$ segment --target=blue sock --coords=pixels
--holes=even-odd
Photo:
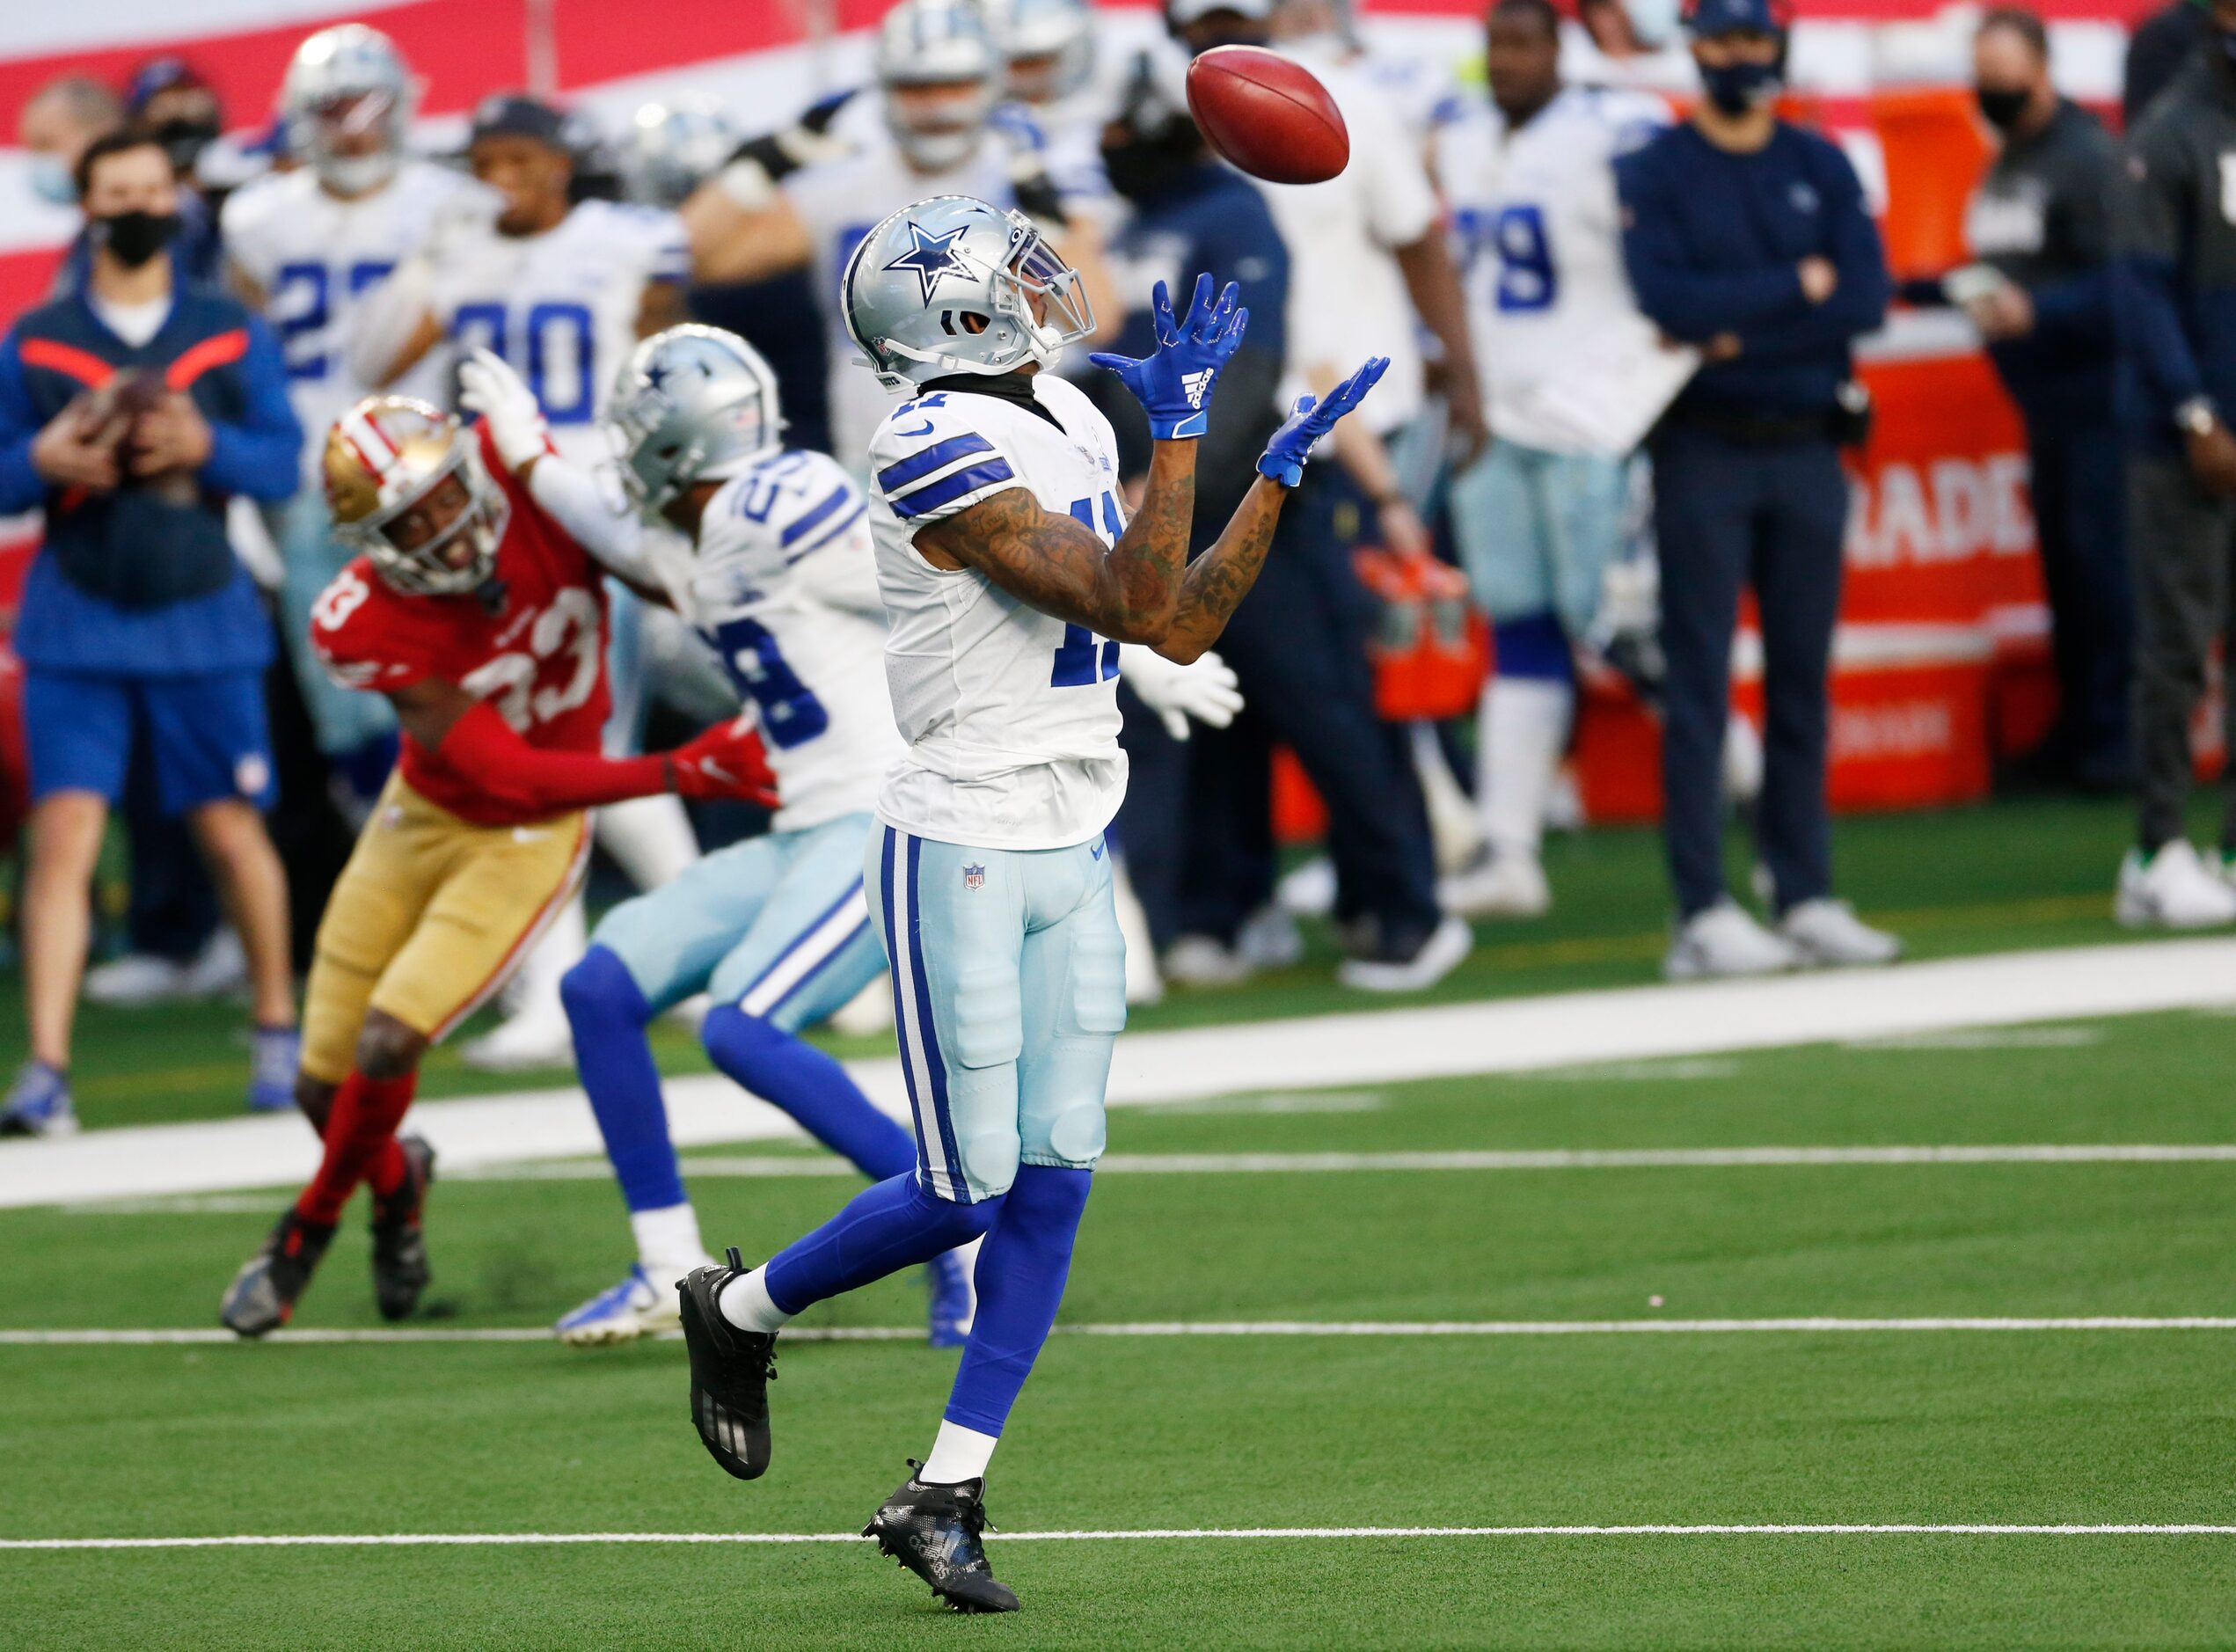
[[[645,1033],[650,1009],[625,965],[608,948],[595,944],[561,980],[561,998],[573,1029],[579,1075],[591,1103],[614,1171],[630,1211],[664,1209],[687,1202],[669,1129],[659,1078]]]
[[[1558,617],[1549,610],[1496,623],[1493,628],[1494,645],[1494,669],[1500,676],[1561,683],[1573,682],[1575,670],[1573,652]]]
[[[933,1257],[983,1234],[999,1215],[1005,1201],[999,1196],[968,1205],[945,1201],[918,1185],[913,1166],[909,1172],[871,1185],[824,1224],[778,1253],[767,1262],[764,1280],[771,1299],[785,1312],[795,1315],[813,1305]]]
[[[714,1064],[734,1081],[779,1107],[826,1146],[850,1160],[873,1181],[881,1181],[910,1173],[917,1162],[912,1136],[871,1103],[831,1056],[733,1005],[711,1010],[701,1027],[702,1041]]]
[[[979,1255],[976,1270],[978,1309],[945,1414],[947,1422],[997,1436],[1050,1330],[1066,1283],[1076,1232],[1090,1191],[1090,1170],[1024,1165],[1002,1202],[1003,1210]]]

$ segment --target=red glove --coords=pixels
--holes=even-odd
[[[773,809],[779,802],[776,778],[769,764],[763,738],[749,717],[742,717],[712,727],[668,754],[669,789],[681,797],[701,800],[743,799]]]

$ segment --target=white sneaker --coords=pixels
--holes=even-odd
[[[2138,852],[2130,852],[2121,865],[2114,913],[2120,923],[2130,927],[2204,928],[2236,923],[2236,888],[2216,869],[2210,869],[2190,843],[2178,839],[2164,845],[2145,861]]]
[[[1336,895],[1336,876],[1332,859],[1323,854],[1297,866],[1280,880],[1276,890],[1276,903],[1292,916],[1302,917],[1326,917],[1334,910]]]
[[[460,1048],[461,1059],[468,1065],[483,1071],[508,1072],[570,1066],[574,1057],[571,1027],[560,1006],[536,1004]]]
[[[1165,980],[1193,987],[1217,987],[1236,985],[1248,979],[1254,972],[1247,961],[1211,937],[1197,934],[1181,935],[1165,953],[1162,964]]]
[[[564,1316],[554,1327],[555,1336],[565,1344],[581,1347],[618,1344],[677,1327],[680,1324],[680,1297],[672,1284],[656,1284],[639,1263],[617,1284]]]
[[[245,989],[249,981],[245,951],[236,931],[229,925],[220,926],[199,956],[185,969],[180,984],[182,996],[197,1001],[225,998]]]
[[[89,1002],[110,1007],[134,1008],[175,1001],[182,996],[182,983],[186,973],[186,967],[157,954],[129,954],[87,971],[82,984],[83,997]]]
[[[1252,969],[1276,969],[1292,967],[1303,961],[1304,944],[1293,916],[1276,903],[1260,908],[1246,918],[1238,932],[1235,951],[1239,959]]]
[[[1494,854],[1466,871],[1439,882],[1439,903],[1449,911],[1471,918],[1522,918],[1543,916],[1553,905],[1549,883],[1537,857],[1527,852],[1511,850]]]
[[[1820,967],[1878,966],[1894,962],[1903,952],[1899,938],[1861,923],[1847,902],[1822,897],[1798,903],[1785,913],[1779,924],[1783,935],[1801,953],[1803,964]]]
[[[1684,923],[1676,933],[1663,963],[1664,976],[1672,980],[1764,975],[1794,969],[1802,962],[1802,955],[1793,942],[1765,928],[1748,912],[1727,897]]]
[[[1383,992],[1407,992],[1426,990],[1450,973],[1471,953],[1474,937],[1467,924],[1458,917],[1446,915],[1408,958],[1396,959],[1379,957],[1355,957],[1343,961],[1336,969],[1338,983],[1356,990]]]

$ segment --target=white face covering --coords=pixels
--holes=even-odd
[[[29,177],[33,192],[40,200],[56,206],[74,205],[77,199],[77,186],[69,167],[58,154],[41,150],[29,157]]]

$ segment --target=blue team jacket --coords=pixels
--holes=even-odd
[[[1736,155],[1712,146],[1690,123],[1673,126],[1614,164],[1625,217],[1624,253],[1640,309],[1671,339],[1699,344],[1728,333],[1742,342],[1738,357],[1701,369],[1677,404],[1728,417],[1787,417],[1830,411],[1850,367],[1852,340],[1881,324],[1891,287],[1880,241],[1852,168],[1838,147],[1821,136],[1781,121],[1764,150]],[[1811,304],[1802,290],[1795,267],[1810,255],[1825,256],[1838,267],[1838,289],[1823,303]]]
[[[271,626],[225,536],[224,515],[231,494],[276,501],[295,491],[302,434],[288,399],[281,357],[267,327],[235,300],[207,288],[180,286],[163,326],[144,347],[130,347],[106,328],[79,294],[66,295],[24,315],[0,342],[0,515],[44,508],[47,535],[27,578],[13,646],[27,665],[49,669],[165,675],[261,667],[272,656]],[[40,429],[77,395],[129,367],[153,371],[191,397],[213,429],[213,446],[191,503],[173,503],[138,486],[92,497],[52,487],[31,467],[30,448]]]

